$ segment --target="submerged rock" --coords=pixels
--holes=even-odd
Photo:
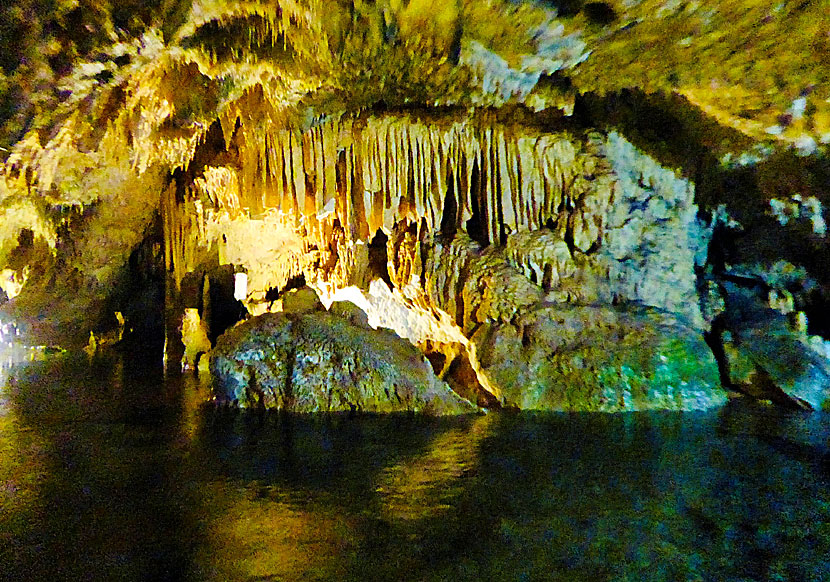
[[[730,379],[738,387],[754,396],[780,402],[789,400],[801,407],[817,410],[830,409],[830,369],[825,355],[821,353],[803,336],[770,322],[756,327],[745,327],[732,336],[732,341],[725,342],[725,352],[729,360]],[[786,397],[781,399],[777,391]]]
[[[695,410],[711,408],[726,403],[726,393],[720,387],[717,365],[707,345],[699,333],[678,323],[674,317],[651,310],[623,310],[613,307],[573,306],[544,306],[523,314],[513,323],[482,326],[473,337],[484,371],[502,390],[507,404],[526,409],[615,412],[658,409],[679,410]]]
[[[211,369],[215,377],[217,396],[243,407],[259,406],[301,412],[323,412],[346,411],[382,412],[412,411],[439,415],[475,412],[476,407],[456,394],[436,376],[422,354],[408,342],[388,330],[372,330],[353,323],[348,318],[329,312],[309,312],[298,314],[272,313],[253,318],[223,334],[218,340],[211,358]]]

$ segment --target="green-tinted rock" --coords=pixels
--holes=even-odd
[[[823,342],[816,336],[817,344],[812,344],[807,336],[790,330],[773,320],[751,327],[747,326],[736,335],[739,341],[726,344],[730,375],[730,380],[742,389],[757,397],[776,399],[775,392],[779,391],[801,406],[817,410],[830,408],[830,367],[823,349]],[[764,394],[764,390],[772,392],[772,396]]]
[[[482,327],[473,338],[485,372],[501,389],[507,402],[520,408],[571,411],[627,411],[657,409],[690,410],[710,408],[725,403],[726,395],[720,386],[717,366],[711,352],[699,333],[681,325],[671,317],[650,310],[624,311],[609,307],[562,307],[541,307],[520,317],[516,325],[508,324]]]
[[[329,308],[331,314],[342,318],[354,325],[365,329],[369,329],[368,316],[359,306],[349,301],[333,301]]]
[[[289,291],[283,298],[283,311],[290,314],[302,314],[317,311],[324,311],[325,308],[316,292],[307,286]]]

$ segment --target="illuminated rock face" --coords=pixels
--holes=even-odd
[[[503,389],[505,402],[523,409],[574,411],[689,410],[709,409],[726,402],[726,393],[721,389],[716,363],[701,335],[677,322],[674,318],[654,311],[641,309],[619,310],[611,307],[542,305],[524,312],[512,323],[494,323],[481,325],[472,337],[484,372]]]
[[[253,318],[227,332],[219,340],[211,358],[211,367],[217,383],[218,398],[241,406],[273,408],[296,412],[418,412],[443,415],[474,412],[477,408],[453,392],[446,384],[437,378],[421,352],[389,330],[374,330],[353,324],[346,318],[324,311],[311,311],[304,313],[273,313]]]
[[[278,161],[257,162],[260,152],[240,153],[242,164],[270,171],[244,179],[233,166],[207,166],[205,170],[230,176],[210,186],[199,177],[182,194],[172,191],[164,206],[168,267],[178,281],[194,271],[208,273],[211,254],[248,272],[246,305],[252,314],[268,310],[297,277],[330,295],[352,284],[368,289],[373,280],[384,280],[398,295],[395,305],[378,303],[368,319],[389,326],[433,356],[437,373],[447,374],[447,350],[467,361],[466,393],[482,402],[562,410],[700,409],[722,403],[715,363],[701,336],[706,327],[697,299],[695,268],[703,258],[710,230],[698,221],[691,185],[645,156],[617,134],[543,134],[523,126],[507,126],[489,118],[418,119],[405,115],[325,125],[300,136],[285,131],[265,140],[278,146],[264,152]],[[563,344],[557,326],[534,326],[522,320],[542,317],[554,322],[559,315],[573,323],[582,317],[586,323]],[[675,314],[671,323],[660,323],[655,310],[612,317],[612,303],[641,305]],[[433,331],[414,323],[422,309],[433,310]],[[611,351],[584,347],[624,337]],[[256,185],[247,190],[235,186],[247,180]],[[437,323],[457,328],[455,338]],[[543,363],[552,356],[558,362],[553,369]],[[287,311],[293,293],[280,300]],[[571,367],[570,360],[587,362],[583,367]],[[538,329],[531,341],[523,330]]]
[[[232,165],[214,166],[210,161],[196,173],[228,176],[212,183],[199,176],[182,189],[169,189],[164,205],[168,268],[178,281],[214,253],[220,262],[241,265],[249,272],[249,301],[263,301],[269,286],[280,289],[299,274],[341,287],[373,275],[369,264],[376,233],[383,231],[381,267],[396,287],[408,286],[413,277],[428,288],[452,266],[423,263],[431,247],[460,233],[491,257],[492,266],[515,268],[526,275],[528,288],[579,302],[633,301],[685,315],[691,326],[705,327],[696,302],[694,267],[704,259],[709,230],[698,221],[692,185],[639,152],[619,135],[546,133],[525,126],[461,114],[449,117],[420,119],[405,115],[332,122],[302,134],[282,130],[266,136],[267,150],[256,144],[244,148],[246,125],[240,126],[231,141],[240,140],[239,156]],[[454,315],[453,297],[443,300]],[[435,252],[435,261],[454,261]],[[219,151],[213,157],[221,160],[227,152]]]

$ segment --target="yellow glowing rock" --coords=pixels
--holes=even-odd
[[[198,309],[194,308],[186,308],[183,315],[181,327],[182,339],[185,347],[185,351],[182,366],[185,369],[195,369],[199,363],[200,356],[205,353],[209,352],[212,347],[207,335],[207,327],[200,317]]]
[[[0,287],[9,299],[13,299],[19,295],[25,285],[28,278],[28,266],[21,271],[17,271],[7,268],[0,271]]]

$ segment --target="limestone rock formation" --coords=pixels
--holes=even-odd
[[[546,295],[542,287],[531,282],[505,260],[500,249],[482,250],[459,234],[447,248],[436,243],[427,262],[428,275],[426,288],[432,302],[456,316],[456,321],[470,338],[489,386],[495,386],[506,404],[531,409],[624,411],[656,408],[675,409],[705,409],[725,403],[725,392],[721,389],[717,364],[699,329],[686,314],[696,312],[697,305],[672,313],[633,305],[624,308],[611,306],[609,281],[583,263],[581,270],[572,263],[566,247],[559,251],[559,263],[548,264],[546,286],[555,289]],[[558,278],[576,277],[573,287],[559,285]],[[682,287],[664,287],[664,294],[684,293]],[[530,252],[541,242],[532,240],[521,247]],[[574,290],[575,298],[562,295],[568,287]],[[556,243],[545,247],[555,252]]]
[[[283,301],[282,311],[290,315],[300,315],[317,311],[322,311],[325,309],[317,294],[311,289],[305,286],[298,289],[292,290],[284,296]]]
[[[460,397],[435,376],[430,365],[415,347],[388,330],[374,330],[355,325],[345,318],[330,312],[307,312],[302,314],[272,313],[253,318],[231,329],[220,337],[211,356],[211,368],[215,376],[218,399],[242,406],[273,408],[301,413],[348,411],[375,412],[419,412],[438,415],[476,412],[476,407]]]
[[[734,282],[726,282],[728,307],[718,318],[715,331],[721,335],[728,381],[734,388],[747,392],[756,397],[811,409],[827,409],[830,405],[830,368],[827,357],[830,345],[818,336],[808,334],[804,312],[794,312],[792,297],[787,301],[770,300],[770,295],[776,296],[775,290],[759,294],[760,289],[749,289],[750,278],[739,285]]]
[[[574,411],[698,410],[719,406],[726,401],[726,393],[720,386],[717,364],[702,337],[670,316],[651,310],[619,310],[608,307],[566,306],[547,305],[526,311],[513,322],[482,325],[472,336],[484,372],[501,387],[507,404],[523,409]]]

